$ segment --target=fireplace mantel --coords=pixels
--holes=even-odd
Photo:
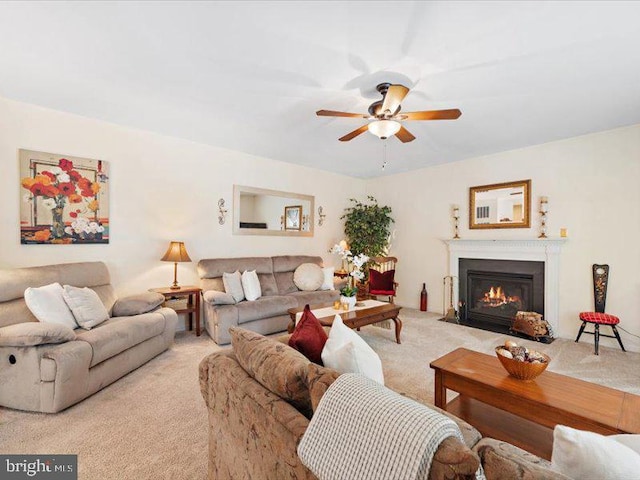
[[[493,259],[516,260],[545,261],[545,318],[558,333],[559,329],[559,286],[560,278],[559,274],[561,248],[567,239],[505,239],[495,240],[473,239],[448,239],[443,242],[448,245],[449,259],[449,275],[457,278],[459,273],[459,258]],[[454,305],[458,305],[458,286],[457,279],[454,283]]]

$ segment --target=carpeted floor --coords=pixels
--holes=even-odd
[[[0,408],[0,452],[7,454],[46,453],[74,453],[79,455],[79,478],[84,480],[99,479],[206,479],[207,449],[206,411],[198,386],[198,364],[205,355],[220,349],[205,335],[197,337],[192,333],[180,333],[172,349],[84,401],[58,414],[34,414]],[[387,386],[410,397],[429,402],[433,400],[433,374],[428,362],[460,346],[487,353],[493,354],[493,347],[503,342],[507,337],[488,332],[436,321],[436,316],[405,308],[401,316],[404,322],[401,346],[393,341],[393,331],[374,327],[364,327],[360,333],[382,358]],[[592,337],[577,345],[573,341],[560,339],[549,345],[523,341],[521,343],[547,353],[552,359],[549,370],[627,391],[640,394],[640,353],[628,353],[602,347],[600,356],[593,355]]]

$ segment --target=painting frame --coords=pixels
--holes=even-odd
[[[531,179],[469,187],[469,229],[476,229],[531,228]],[[513,200],[517,196],[521,202]]]
[[[296,205],[292,206],[285,206],[284,211],[284,229],[287,231],[301,231],[302,227],[302,205]]]
[[[110,239],[109,230],[109,163],[103,160],[24,149],[18,149],[18,156],[20,179],[20,243],[24,245],[45,244],[108,244]]]

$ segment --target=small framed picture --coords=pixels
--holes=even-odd
[[[285,206],[284,216],[285,230],[290,230],[301,231],[302,206]]]

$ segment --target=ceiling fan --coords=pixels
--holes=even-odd
[[[338,139],[342,141],[349,141],[368,130],[381,139],[386,139],[394,134],[401,142],[406,143],[414,140],[415,136],[399,123],[404,120],[455,120],[461,116],[461,111],[457,109],[424,111],[400,113],[402,101],[409,92],[409,88],[399,84],[381,83],[375,88],[384,98],[371,104],[368,109],[368,114],[361,114],[327,110],[320,110],[315,113],[319,116],[359,118],[364,118],[372,121]]]

